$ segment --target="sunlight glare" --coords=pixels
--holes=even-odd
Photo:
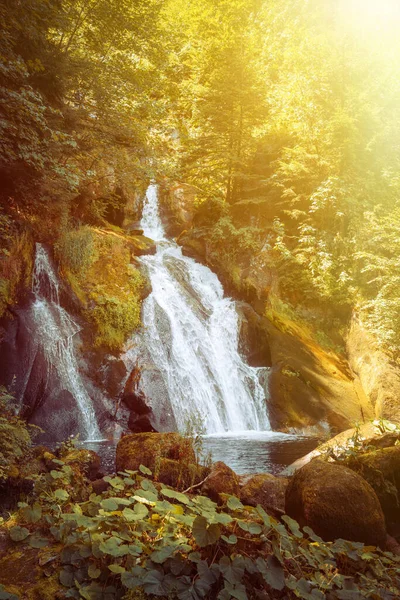
[[[377,29],[397,27],[400,21],[400,0],[342,0],[342,10],[344,15],[360,25],[371,27]]]

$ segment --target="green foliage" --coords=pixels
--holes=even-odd
[[[28,505],[21,506],[18,516],[18,525],[11,526],[9,533],[14,542],[40,549],[46,542],[61,584],[70,598],[99,599],[160,597],[180,600],[219,599],[254,600],[266,593],[272,598],[278,598],[283,590],[288,598],[323,598],[340,599],[348,597],[348,590],[362,598],[394,598],[399,592],[397,577],[398,565],[397,557],[360,544],[339,540],[333,543],[325,543],[308,528],[302,532],[294,520],[286,516],[280,522],[271,517],[261,508],[243,507],[237,499],[230,497],[227,507],[219,507],[207,497],[183,494],[165,486],[157,488],[137,473],[124,472],[118,473],[119,489],[117,497],[114,489],[100,495],[92,494],[84,500],[68,497],[72,476],[60,460],[57,479],[46,475],[35,492],[36,500],[31,512],[27,512]],[[151,500],[148,496],[148,484],[152,485]],[[67,492],[60,503],[60,491]],[[62,481],[63,488],[55,488]]]
[[[10,476],[18,476],[19,472],[18,468],[20,464],[24,462],[31,449],[32,443],[31,430],[23,420],[18,417],[16,413],[15,400],[7,391],[4,387],[0,387],[0,481],[6,479]]]
[[[89,268],[97,258],[95,242],[95,235],[90,227],[85,226],[75,230],[66,231],[62,234],[55,247],[58,259],[64,267],[69,269],[73,273],[84,277]]]

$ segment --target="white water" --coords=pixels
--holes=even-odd
[[[188,422],[201,422],[208,434],[227,432],[250,431],[270,431],[267,414],[265,392],[259,379],[267,370],[248,367],[239,354],[239,320],[234,301],[224,297],[223,288],[216,275],[206,267],[183,255],[179,246],[167,239],[159,216],[156,186],[151,185],[146,192],[141,225],[145,235],[157,241],[157,251],[155,255],[142,257],[142,262],[147,268],[153,291],[143,304],[144,340],[152,360],[161,375],[168,393],[175,419],[179,429],[184,430]]]
[[[95,413],[91,399],[86,390],[80,375],[74,350],[73,337],[80,329],[78,325],[60,305],[58,279],[44,247],[40,244],[36,244],[36,253],[33,280],[33,291],[35,295],[35,300],[33,306],[33,317],[35,325],[35,332],[46,359],[50,367],[55,369],[62,388],[70,392],[74,398],[81,416],[81,422],[82,432],[86,439],[95,440],[102,437],[98,427]]]

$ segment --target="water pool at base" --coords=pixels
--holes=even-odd
[[[318,438],[312,437],[289,435],[273,432],[245,432],[241,434],[228,434],[217,436],[204,436],[203,441],[203,454],[211,453],[213,462],[222,461],[232,468],[237,474],[266,472],[277,475],[294,461],[315,449],[320,442]],[[102,470],[106,473],[115,473],[115,463],[116,443],[109,441],[101,441],[99,442],[83,442],[82,446],[98,453],[102,462]]]

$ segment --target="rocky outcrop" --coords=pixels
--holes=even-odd
[[[353,471],[343,466],[329,463],[317,459],[302,467],[292,478],[286,491],[285,502],[286,513],[297,521],[302,526],[309,526],[318,535],[326,541],[332,541],[339,538],[363,543],[384,548],[386,539],[385,519],[381,506],[374,490],[362,477]]]
[[[370,399],[376,416],[400,423],[400,368],[391,362],[389,357],[379,348],[373,337],[365,328],[359,319],[353,317],[347,340],[347,349],[350,365],[359,378],[365,392]]]
[[[276,477],[267,473],[260,473],[248,478],[240,491],[240,498],[243,504],[251,506],[261,505],[268,513],[277,516],[284,514],[285,508],[285,495],[286,489],[289,483],[289,479],[282,477]]]
[[[209,497],[214,501],[219,503],[221,502],[221,498],[220,494],[227,494],[237,496],[239,495],[239,481],[238,477],[234,471],[224,463],[221,460],[212,464],[211,470],[205,482],[201,487],[201,493]]]
[[[381,504],[385,517],[387,526],[389,531],[400,534],[400,446],[399,445],[362,453],[358,453],[354,456],[350,456],[344,464],[364,478],[371,486],[374,490]]]
[[[208,470],[198,464],[191,440],[187,439],[176,433],[139,433],[123,436],[117,445],[116,458],[116,471],[130,470],[135,471],[142,465],[150,469],[155,480],[177,488],[183,489],[200,482],[206,477]]]
[[[269,389],[270,397],[268,402],[269,416],[272,428],[284,431],[296,428],[320,427],[324,422],[331,431],[336,432],[349,428],[355,422],[368,420],[374,415],[368,400],[356,384],[345,360],[334,353],[323,349],[306,330],[289,319],[275,318],[275,322],[258,314],[249,304],[239,303],[242,316],[242,332],[247,351],[253,363],[258,366],[264,360],[266,365],[272,365],[269,381]]]
[[[211,253],[210,232],[210,219],[218,220],[218,205],[209,206],[215,213],[210,216],[205,209],[196,211],[194,201],[196,190],[188,190],[183,186],[176,186],[163,195],[164,212],[180,221],[181,226],[177,241],[182,247],[184,253],[207,265],[217,273],[227,294],[242,301],[238,303],[241,316],[241,350],[252,366],[272,366],[269,381],[269,417],[273,429],[284,431],[312,428],[316,431],[337,433],[351,427],[356,422],[365,422],[374,415],[370,403],[344,357],[324,347],[309,328],[300,322],[289,318],[281,309],[272,309],[271,297],[279,300],[279,289],[276,272],[264,251],[262,260],[255,256],[249,261],[238,259],[233,269],[232,264],[220,261],[216,253]],[[263,226],[273,218],[265,201],[253,196],[224,208],[238,227],[256,222]],[[267,315],[266,306],[270,307]]]

